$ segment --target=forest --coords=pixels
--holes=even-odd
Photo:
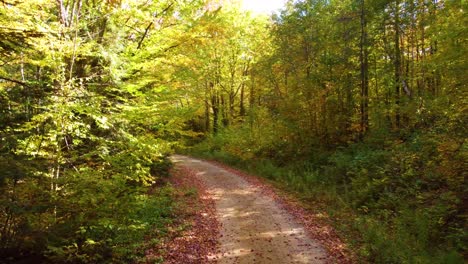
[[[237,0],[0,0],[0,263],[148,263],[143,251],[159,244],[167,233],[167,225],[174,221],[174,211],[178,204],[166,179],[170,177],[170,154],[179,153],[223,162],[267,179],[307,203],[314,204],[332,217],[334,226],[361,263],[464,263],[468,259],[467,108],[467,1],[460,0],[287,0],[283,9],[269,16],[253,14],[240,8]]]

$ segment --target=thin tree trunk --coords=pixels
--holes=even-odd
[[[240,107],[239,115],[241,116],[245,116],[246,111],[245,110],[244,100],[245,94],[245,85],[243,84],[241,85],[240,98],[240,103],[239,107]]]
[[[360,112],[361,116],[360,121],[360,139],[362,140],[369,127],[368,110],[368,104],[369,100],[368,95],[369,84],[368,71],[368,67],[367,28],[367,23],[365,15],[365,0],[361,0],[361,12],[360,16],[361,26],[360,54],[360,63],[361,91],[361,95]]]
[[[205,86],[205,96],[204,100],[205,106],[205,124],[204,131],[206,132],[210,131],[210,114],[209,89],[209,85],[206,81]]]
[[[216,92],[214,92],[211,98],[211,105],[213,113],[213,133],[216,134],[218,133],[219,111],[219,100],[218,96]],[[213,84],[209,84],[212,86],[213,86]]]
[[[397,0],[395,4],[394,23],[394,28],[395,32],[394,39],[395,48],[394,69],[395,91],[395,123],[396,129],[400,129],[400,118],[401,120],[400,111],[400,101],[401,65],[401,61],[400,38],[400,30],[399,25],[400,21],[399,16],[400,16],[399,11],[400,0]]]

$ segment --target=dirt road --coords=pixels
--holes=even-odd
[[[215,200],[218,219],[221,225],[220,252],[210,258],[215,259],[220,263],[273,263],[277,264],[288,263],[325,263],[326,253],[319,243],[308,237],[303,227],[297,223],[293,217],[276,203],[274,199],[261,193],[259,188],[249,183],[239,176],[207,162],[184,156],[175,155],[172,160],[178,164],[193,169],[197,172],[197,176],[205,182],[208,192]]]

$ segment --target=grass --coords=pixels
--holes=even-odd
[[[325,212],[330,216],[329,221],[357,255],[361,263],[428,263],[453,264],[464,263],[463,254],[463,241],[466,237],[466,232],[460,230],[449,233],[458,237],[452,240],[445,238],[447,229],[439,225],[433,213],[435,209],[441,211],[439,219],[444,219],[448,205],[440,204],[436,208],[413,200],[415,195],[428,195],[433,193],[419,187],[418,176],[411,171],[413,165],[405,165],[408,169],[402,173],[406,178],[400,177],[390,178],[393,167],[385,167],[385,161],[391,160],[390,155],[395,154],[379,150],[362,149],[351,153],[339,153],[329,158],[331,162],[321,165],[305,162],[297,162],[281,167],[269,159],[245,160],[222,151],[206,152],[195,151],[190,154],[207,159],[213,159],[262,177],[274,183],[277,188],[298,198],[304,207]],[[460,222],[449,223],[455,228],[459,227]],[[431,201],[435,204],[441,200]]]

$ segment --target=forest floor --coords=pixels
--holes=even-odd
[[[248,175],[219,163],[200,160],[185,156],[176,155],[171,158],[179,169],[186,170],[185,177],[192,178],[197,184],[196,188],[202,191],[204,198],[213,202],[214,210],[213,214],[219,224],[212,224],[212,229],[204,231],[202,235],[205,240],[218,240],[217,250],[204,250],[208,255],[200,262],[236,263],[350,263],[345,247],[333,230],[320,219],[323,215],[311,212],[302,208],[295,202],[278,193],[274,188],[256,177]],[[189,253],[184,260],[190,262],[189,257],[194,255]],[[179,260],[184,261],[182,256]]]

